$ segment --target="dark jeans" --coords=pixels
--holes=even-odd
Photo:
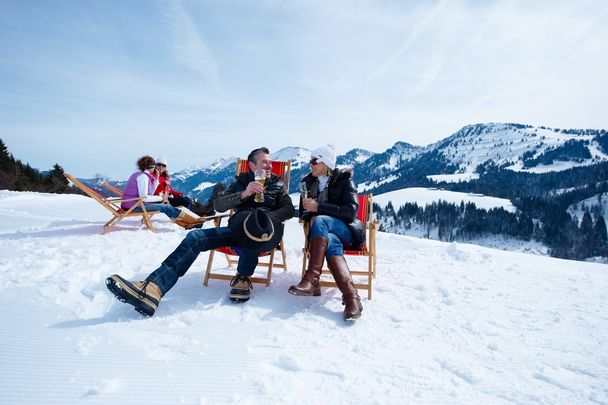
[[[163,262],[160,267],[150,274],[146,279],[157,285],[164,296],[175,284],[180,276],[184,276],[195,260],[201,252],[206,251],[224,246],[233,246],[237,243],[231,230],[227,227],[221,227],[219,228],[210,228],[190,231],[180,244]],[[237,268],[237,272],[244,276],[252,276],[258,263],[258,254],[249,250],[244,249],[240,249],[239,262]]]
[[[352,243],[352,235],[348,227],[345,222],[337,218],[325,215],[316,216],[311,228],[310,237],[323,237],[328,239],[326,255],[327,258],[334,256],[343,256],[343,247],[349,248]]]
[[[191,200],[187,197],[183,196],[181,197],[170,197],[168,200],[170,205],[174,207],[178,207],[182,206],[188,208],[189,208]]]
[[[143,203],[147,211],[159,211],[163,213],[169,217],[169,218],[174,219],[178,217],[181,211],[178,209],[168,204],[152,203]],[[135,208],[134,207],[133,212],[144,212],[139,206]]]

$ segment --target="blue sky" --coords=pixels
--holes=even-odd
[[[482,122],[514,122],[563,128],[608,128],[606,101],[608,87],[608,1],[315,1],[73,0],[0,0],[0,136],[17,158],[43,170],[57,162],[79,177],[90,177],[97,173],[123,180],[133,171],[135,159],[144,154],[167,155],[172,171],[208,163],[220,157],[243,156],[251,149],[264,144],[274,151],[286,146],[315,147],[333,141],[340,154],[358,146],[380,153],[399,140],[422,146],[446,137],[465,125]]]

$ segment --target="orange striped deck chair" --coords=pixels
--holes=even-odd
[[[373,221],[372,194],[358,194],[358,207],[357,218],[364,224],[366,232],[366,242],[364,246],[361,250],[344,250],[344,256],[358,256],[367,257],[367,269],[358,268],[351,263],[349,265],[351,275],[356,288],[368,291],[368,300],[371,300],[372,294],[372,282],[376,275],[376,234],[378,225],[378,221]],[[305,242],[305,247],[302,249],[303,253],[302,277],[307,269],[307,263],[309,258],[308,239],[309,226],[307,222],[304,224]],[[327,287],[337,287],[328,268],[323,268],[320,285]]]
[[[147,211],[141,198],[135,198],[123,200],[121,197],[114,197],[106,198],[71,175],[65,172],[65,177],[73,184],[81,190],[88,196],[92,198],[112,213],[112,218],[104,224],[101,234],[105,234],[109,232],[120,222],[125,218],[130,217],[141,217],[144,225],[153,232],[154,230],[151,221],[151,217],[155,214],[159,213],[161,211]],[[120,206],[122,202],[137,200],[137,203],[127,210],[123,210]],[[137,207],[141,207],[143,212],[132,212]]]
[[[254,274],[250,279],[252,283],[265,284],[267,288],[271,283],[272,270],[275,268],[287,269],[285,247],[282,239],[278,246],[270,251],[260,253],[258,267],[262,267],[268,269],[262,276]],[[230,268],[235,269],[238,262],[238,254],[230,245],[209,251],[208,262],[203,282],[204,286],[208,286],[209,279],[214,279],[231,280],[234,276],[234,270],[229,274],[224,270],[223,272],[219,271],[213,272],[212,267],[215,252],[223,253],[225,256]],[[284,181],[286,190],[289,190],[291,163],[290,161],[272,161],[272,173],[277,175]],[[237,158],[236,167],[236,175],[249,171],[247,159]],[[231,213],[214,216],[215,226],[217,227],[221,226],[222,218],[230,217]],[[280,261],[275,261],[275,254],[279,254]]]

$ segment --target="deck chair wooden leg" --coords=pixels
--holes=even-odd
[[[301,277],[303,277],[305,273],[307,264],[308,253],[305,251],[303,251],[303,262],[302,266]]]
[[[288,270],[287,266],[286,257],[285,248],[284,250],[283,242],[281,242],[281,247],[280,251],[282,256],[282,260],[284,271],[286,271]]]
[[[373,270],[373,258],[371,254],[368,259],[368,272],[367,276],[368,280],[368,300],[371,300],[372,290]]]
[[[155,228],[153,226],[151,222],[151,218],[149,214],[145,214],[142,219],[144,223],[150,231],[155,232]]]
[[[269,259],[268,269],[266,279],[266,286],[267,288],[270,284],[272,272],[273,265],[275,252],[276,252],[276,249],[273,249],[271,252]]]
[[[101,233],[101,235],[104,235],[112,230],[123,218],[119,216],[120,217],[116,217],[116,216],[109,221],[105,224]]]
[[[203,282],[204,286],[207,287],[208,285],[210,273],[213,261],[215,251],[213,249],[209,251],[209,253],[208,262]]]
[[[232,268],[233,268],[232,259],[231,261],[230,257],[226,254],[224,255],[227,261],[229,267]]]

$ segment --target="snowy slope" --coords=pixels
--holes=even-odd
[[[207,289],[200,284],[207,255],[202,253],[193,267],[164,298],[156,315],[148,320],[109,295],[103,281],[112,272],[141,279],[154,269],[187,233],[165,220],[155,217],[156,233],[138,229],[138,221],[127,221],[105,237],[97,234],[109,215],[96,203],[86,197],[5,192],[0,192],[0,363],[0,404],[102,404],[307,403],[314,398],[326,403],[597,403],[608,403],[608,352],[604,344],[608,331],[608,266],[600,264],[576,262],[495,250],[464,244],[450,244],[382,233],[378,235],[378,273],[371,302],[363,298],[364,316],[353,325],[342,322],[339,292],[325,288],[321,297],[311,298],[290,296],[286,288],[300,279],[302,232],[295,219],[288,222],[285,234],[289,271],[276,271],[270,288],[255,286],[252,301],[236,305],[227,300],[228,284],[215,280]],[[222,268],[226,263],[218,257],[214,264]]]
[[[413,187],[389,192],[373,196],[373,201],[384,208],[390,200],[395,210],[406,203],[416,203],[423,208],[426,205],[440,200],[458,205],[462,202],[466,203],[471,202],[475,204],[477,208],[489,210],[493,208],[502,208],[509,212],[515,212],[516,208],[512,205],[511,200],[470,193],[456,192],[447,190]]]
[[[478,165],[490,160],[498,165],[506,164],[510,170],[538,173],[553,171],[559,171],[582,165],[588,165],[607,160],[608,156],[600,150],[598,143],[594,141],[596,134],[583,130],[563,130],[517,124],[495,123],[468,125],[447,138],[427,147],[429,151],[438,150],[453,165],[458,166],[457,173],[473,173]],[[530,153],[536,157],[563,145],[570,140],[585,142],[591,157],[581,162],[567,161],[556,161],[551,164],[541,164],[526,168],[523,159],[524,153]]]

